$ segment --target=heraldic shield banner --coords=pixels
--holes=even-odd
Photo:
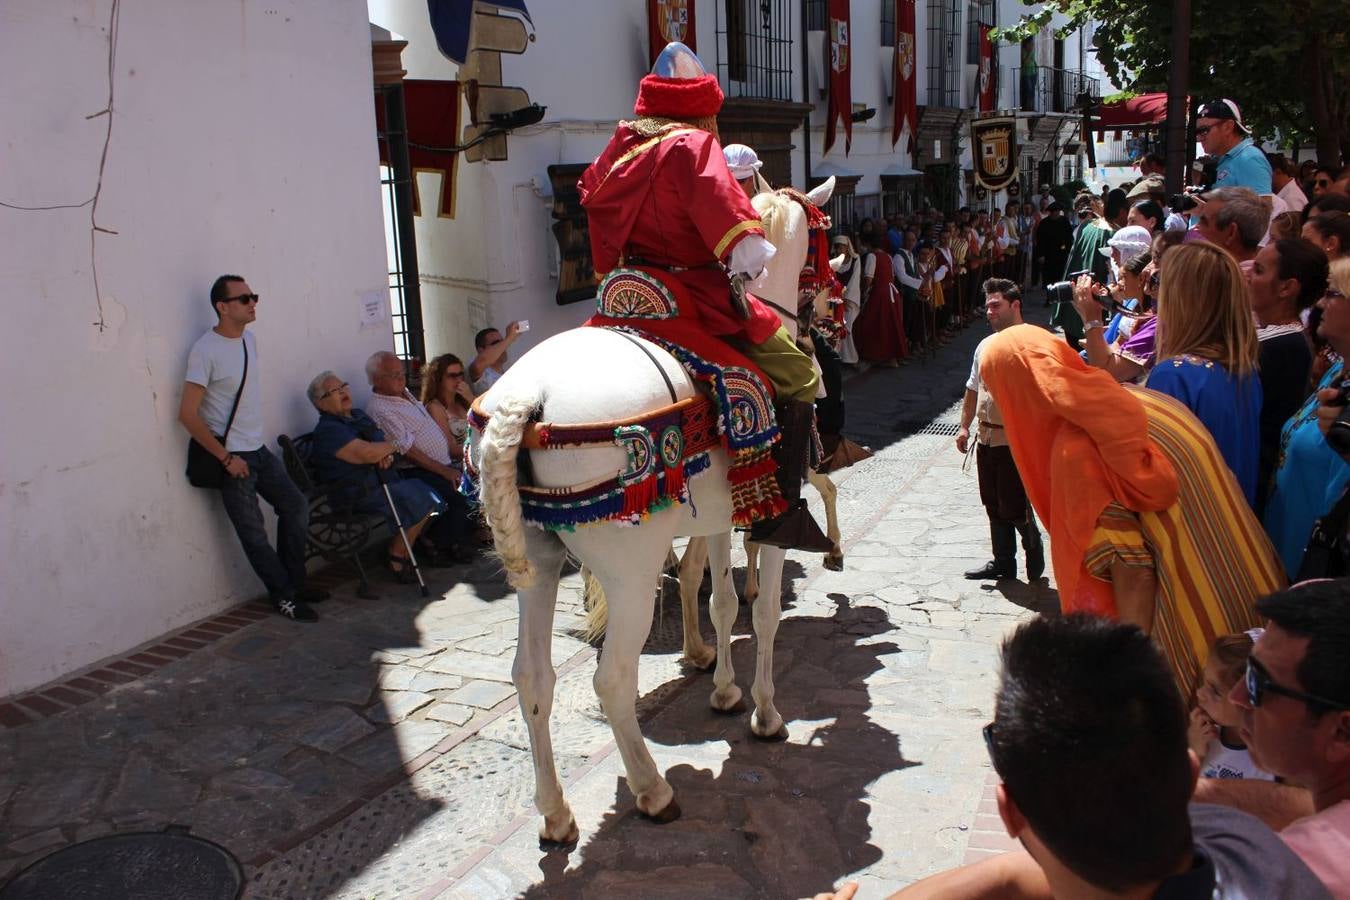
[[[993,117],[972,120],[970,127],[971,143],[975,177],[978,185],[992,191],[1001,190],[1014,181],[1018,174],[1018,155],[1015,117]]]

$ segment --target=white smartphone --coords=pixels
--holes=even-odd
[[[528,320],[519,320],[517,324],[518,328],[516,329],[521,333],[529,331],[530,327],[530,324]]]

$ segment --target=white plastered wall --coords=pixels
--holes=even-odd
[[[392,343],[388,319],[361,328],[358,298],[386,284],[374,127],[367,11],[363,0],[233,0],[139,0],[121,5],[116,57],[113,125],[97,218],[115,232],[95,239],[102,313],[92,283],[89,210],[21,211],[0,207],[0,288],[6,320],[0,338],[7,379],[0,432],[0,696],[22,691],[261,593],[215,494],[190,488],[183,476],[186,437],[176,419],[187,348],[215,319],[205,295],[215,275],[236,271],[262,296],[255,329],[261,360],[249,375],[263,379],[268,437],[310,430],[316,418],[304,397],[305,384],[319,369],[334,368],[357,385],[365,356]],[[93,195],[107,119],[86,117],[106,106],[110,0],[7,0],[0,8],[0,121],[4,122],[0,201],[31,206],[77,203]]]

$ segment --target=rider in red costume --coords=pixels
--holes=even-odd
[[[802,477],[810,450],[810,427],[818,378],[808,358],[791,339],[774,310],[746,293],[744,311],[735,307],[729,275],[751,284],[774,254],[754,208],[728,168],[716,134],[716,116],[724,98],[717,81],[684,44],[672,43],[662,52],[650,74],[641,80],[635,111],[637,120],[621,122],[607,147],[582,176],[579,185],[583,207],[587,210],[594,267],[601,275],[621,266],[647,272],[669,287],[683,306],[676,319],[693,318],[702,332],[728,342],[766,376],[776,391],[775,413],[781,437],[773,452],[778,465],[778,485],[788,509],[781,516],[756,521],[750,532],[753,540],[778,546],[824,552],[832,548],[800,497]]]

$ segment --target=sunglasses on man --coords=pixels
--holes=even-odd
[[[239,295],[224,298],[222,302],[258,303],[261,297],[255,293],[247,293]]]
[[[1249,704],[1253,709],[1261,706],[1266,693],[1281,695],[1308,704],[1324,707],[1330,710],[1343,710],[1350,709],[1350,704],[1330,700],[1282,686],[1273,681],[1268,671],[1254,658],[1249,657],[1245,674],[1245,680]]]

